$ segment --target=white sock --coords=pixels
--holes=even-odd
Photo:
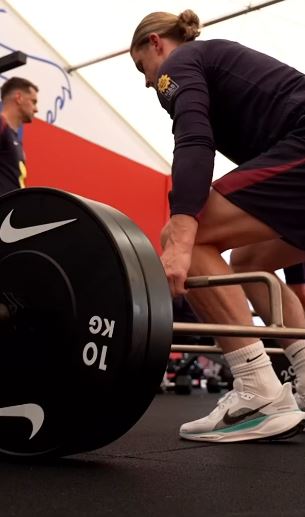
[[[296,378],[295,384],[298,392],[305,393],[305,339],[300,339],[288,346],[284,352],[286,356],[290,362],[293,368]]]
[[[273,368],[270,359],[265,350],[263,342],[260,340],[257,342],[229,353],[224,356],[228,363],[234,378],[237,382],[233,386],[240,391],[248,391],[262,396],[268,398],[273,398],[279,391],[282,385]]]

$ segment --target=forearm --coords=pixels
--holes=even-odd
[[[191,252],[194,245],[198,224],[197,220],[193,217],[188,215],[182,214],[176,214],[171,217],[167,230],[167,236],[166,241],[164,244],[164,248],[173,247],[180,249],[183,252]]]
[[[192,252],[195,240],[198,224],[196,219],[190,216],[182,214],[178,214],[172,217],[164,229],[161,235],[161,239],[164,248],[161,260],[164,267],[172,295],[175,296],[186,292],[184,285],[191,263]]]

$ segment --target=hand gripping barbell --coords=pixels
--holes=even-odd
[[[276,281],[264,274],[239,276],[189,278],[186,285],[194,287],[262,280],[268,283],[271,299],[272,324],[268,327],[241,327],[222,325],[172,323],[172,303],[166,278],[160,260],[146,236],[129,218],[112,207],[55,189],[30,188],[11,192],[0,198],[0,326],[1,348],[0,375],[0,450],[1,454],[18,456],[65,455],[99,448],[120,437],[136,423],[150,404],[162,379],[171,349],[173,334],[230,335],[253,335],[269,337],[303,337],[303,329],[283,329],[281,313],[280,289]]]

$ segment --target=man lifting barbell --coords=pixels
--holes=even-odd
[[[223,251],[247,246],[255,264],[255,255],[263,246],[268,260],[268,268],[272,271],[304,261],[305,250],[305,76],[298,71],[268,56],[228,40],[194,41],[200,32],[199,18],[192,10],[186,10],[178,16],[161,12],[151,13],[140,22],[133,35],[130,52],[138,70],[145,75],[145,85],[156,89],[160,103],[172,118],[175,144],[172,172],[172,189],[169,196],[171,217],[161,234],[163,252],[161,257],[172,295],[185,294],[196,313],[206,321],[250,326],[252,319],[245,293],[240,286],[226,286],[188,292],[184,285],[187,276],[228,274],[233,271],[220,256]],[[209,416],[182,425],[179,436],[192,440],[215,441],[242,441],[280,434],[297,425],[305,416],[298,408],[288,382],[282,386],[273,369],[262,342],[250,337],[220,337],[219,341],[234,377],[234,389],[225,396]],[[305,339],[284,338],[281,343],[296,370],[297,386],[302,397],[305,393],[305,360],[298,369],[298,360],[305,351]],[[305,328],[304,311],[293,291],[282,285],[284,325]],[[237,168],[211,185],[215,148],[237,164]],[[262,294],[259,288],[251,286],[251,292]],[[237,249],[235,257],[243,253]]]

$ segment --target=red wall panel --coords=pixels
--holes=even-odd
[[[144,232],[151,240],[157,251],[160,251],[159,234],[162,227],[167,218],[167,201],[168,177],[134,161],[128,159],[59,128],[36,119],[31,125],[26,125],[24,129],[24,144],[28,173],[27,186],[47,186],[57,188],[108,204],[118,209],[130,217]]]

